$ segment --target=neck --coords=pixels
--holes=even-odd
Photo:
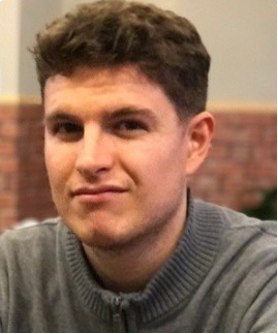
[[[83,244],[84,249],[88,259],[97,275],[101,283],[105,288],[115,292],[133,292],[142,290],[153,276],[169,258],[174,251],[183,232],[186,214],[186,202],[172,219],[168,221],[151,233],[143,236],[118,249],[114,250],[101,249]]]

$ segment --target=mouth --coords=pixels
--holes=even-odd
[[[72,197],[78,199],[80,202],[85,203],[100,203],[110,201],[120,197],[123,193],[127,192],[127,189],[118,186],[110,185],[102,185],[104,186],[92,187],[84,187],[78,188],[71,193]]]

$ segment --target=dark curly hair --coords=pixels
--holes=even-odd
[[[71,12],[53,22],[37,35],[36,44],[31,50],[36,62],[38,77],[41,87],[42,97],[47,79],[56,74],[62,74],[69,77],[76,67],[113,67],[125,65],[134,65],[151,81],[161,86],[168,97],[174,104],[180,118],[193,115],[204,110],[206,106],[208,79],[208,73],[210,65],[210,57],[196,29],[188,20],[177,15],[170,11],[163,10],[152,5],[116,0],[105,0],[92,3],[79,5]]]

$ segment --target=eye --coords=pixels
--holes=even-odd
[[[74,141],[80,139],[83,135],[83,130],[82,126],[79,125],[71,122],[60,122],[55,124],[54,124],[51,130],[51,133],[55,136],[64,141]]]
[[[141,121],[137,120],[123,120],[116,124],[115,127],[117,131],[128,132],[146,131],[147,129],[147,128],[146,124]]]

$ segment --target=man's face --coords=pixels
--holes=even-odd
[[[87,245],[110,248],[132,242],[141,237],[157,231],[172,220],[185,208],[185,196],[186,181],[185,172],[187,143],[185,126],[178,118],[173,105],[159,86],[148,81],[145,76],[133,67],[123,67],[119,70],[107,69],[78,69],[69,77],[56,75],[47,80],[45,91],[45,155],[53,199],[59,213],[68,227]]]

